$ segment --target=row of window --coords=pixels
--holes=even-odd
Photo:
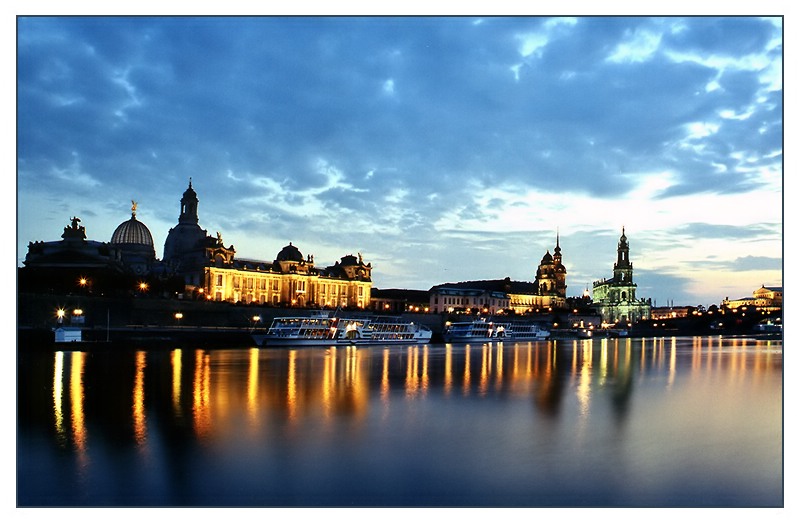
[[[502,300],[492,299],[476,299],[452,297],[443,297],[442,300],[443,305],[465,305],[490,306],[503,305],[503,303],[497,303]],[[439,296],[434,296],[434,304],[439,304]]]

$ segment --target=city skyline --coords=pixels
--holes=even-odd
[[[652,298],[655,304],[707,305],[750,295],[758,286],[783,286],[782,275],[782,20],[778,18],[526,17],[304,18],[19,18],[17,27],[18,145],[18,267],[30,241],[54,241],[72,216],[80,217],[90,239],[108,241],[117,225],[130,217],[131,200],[138,202],[137,217],[151,230],[159,258],[169,229],[177,223],[180,197],[191,179],[199,199],[200,226],[235,246],[237,257],[270,261],[289,241],[324,265],[360,251],[373,266],[373,287],[425,289],[445,282],[505,278],[532,282],[538,263],[559,237],[567,272],[568,296],[579,295],[594,282],[611,276],[622,227],[629,239],[638,298]]]

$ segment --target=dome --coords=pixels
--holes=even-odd
[[[119,225],[114,232],[111,239],[111,244],[139,244],[153,247],[154,244],[152,236],[146,225],[137,220],[134,213],[130,220],[124,222]]]
[[[300,262],[304,261],[302,254],[297,247],[293,246],[291,242],[281,250],[277,256],[276,260],[280,262],[283,261],[291,261]]]

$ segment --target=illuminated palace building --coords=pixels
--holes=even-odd
[[[291,306],[323,306],[368,308],[371,295],[371,264],[365,264],[361,256],[346,255],[332,266],[317,268],[312,255],[304,256],[291,242],[281,250],[272,262],[236,258],[233,245],[225,246],[220,233],[213,237],[199,226],[198,207],[199,199],[190,182],[180,201],[180,213],[177,225],[170,229],[165,242],[163,260],[156,260],[152,235],[146,225],[136,218],[136,203],[132,209],[132,217],[118,226],[109,243],[87,240],[85,229],[76,216],[71,226],[65,228],[62,241],[30,243],[25,261],[25,268],[32,271],[28,281],[39,275],[68,270],[75,274],[89,275],[94,282],[114,280],[125,282],[135,277],[144,285],[167,281],[175,281],[184,295],[209,300]]]
[[[237,259],[233,245],[226,247],[220,234],[212,237],[198,225],[198,198],[190,182],[181,199],[181,210],[178,224],[169,231],[165,244],[163,262],[175,273],[183,276],[187,292],[203,294],[210,300],[278,305],[351,307],[366,308],[369,304],[372,284],[371,275],[372,265],[364,263],[361,256],[346,255],[333,265],[325,268],[316,268],[312,254],[304,257],[298,248],[290,243],[281,250],[273,262]]]

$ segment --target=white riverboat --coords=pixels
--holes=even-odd
[[[539,324],[532,322],[501,322],[487,321],[484,317],[473,321],[463,322],[453,322],[445,325],[443,336],[446,343],[459,343],[505,341],[529,341],[546,340],[550,335],[549,331],[543,328]]]
[[[258,346],[274,347],[299,346],[371,345],[402,344],[423,344],[431,342],[432,330],[424,325],[404,320],[398,317],[381,316],[349,317],[323,314],[311,316],[279,317],[274,319],[270,327],[265,330],[253,330],[251,336]]]

